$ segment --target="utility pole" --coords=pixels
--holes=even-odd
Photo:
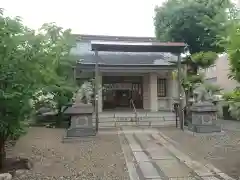
[[[181,81],[182,80],[181,73],[181,54],[178,54],[177,68],[178,70],[178,96],[179,104],[179,108],[178,112],[179,111],[178,115],[179,115],[180,127],[183,131],[184,130],[184,126],[183,111],[183,106],[182,102],[183,98],[182,88]]]
[[[96,122],[95,126],[96,128],[96,132],[98,132],[99,126],[99,119],[98,104],[98,100],[99,96],[98,98],[99,92],[99,73],[98,75],[99,69],[99,65],[98,67],[99,63],[98,65],[99,62],[98,51],[95,51],[95,115],[96,119],[95,123]]]

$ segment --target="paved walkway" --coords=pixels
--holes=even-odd
[[[119,133],[119,135],[124,153],[127,165],[131,180],[151,180],[174,179],[180,179],[184,180],[186,179],[221,180],[234,180],[228,176],[209,164],[204,166],[198,162],[194,161],[188,156],[184,154],[176,148],[174,146],[165,135],[155,129],[147,128],[144,129],[136,127],[123,127]]]

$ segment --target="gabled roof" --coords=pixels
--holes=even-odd
[[[120,52],[163,52],[179,54],[183,52],[186,46],[186,44],[181,42],[131,42],[107,41],[91,41],[91,50],[94,51],[101,51]]]
[[[135,51],[127,52],[123,52],[121,51],[117,52],[101,51],[99,54],[99,63],[104,65],[126,65],[124,64],[133,65],[161,65],[166,66],[173,64],[168,61],[177,61],[177,57],[171,53],[153,52],[133,52]],[[84,44],[79,46],[79,49],[83,48],[88,49],[78,55],[80,60],[82,64],[92,64],[96,62],[94,54],[92,50],[91,43],[96,42],[99,44],[103,43],[114,44],[123,44],[130,43],[133,45],[140,44],[144,43],[149,45],[149,43],[156,46],[163,45],[167,46],[171,45],[172,46],[179,46],[183,47],[184,45],[183,43],[179,44],[180,43],[160,43],[156,38],[152,37],[139,37],[119,36],[115,36],[95,35],[74,35],[78,40],[79,38],[79,42]]]
[[[140,37],[124,36],[116,36],[100,35],[94,35],[78,34],[74,34],[74,35],[77,40],[86,41],[98,40],[101,41],[120,41],[137,42],[158,42],[158,40],[154,37]]]
[[[176,56],[170,55],[171,54],[155,53],[135,53],[117,52],[99,52],[99,63],[103,64],[114,65],[124,64],[139,65],[170,65],[172,64],[168,61],[171,60],[176,60]],[[87,53],[89,54],[84,54],[79,56],[81,63],[86,64],[96,63],[95,62],[95,57],[93,53]]]

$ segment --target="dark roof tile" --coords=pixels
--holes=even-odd
[[[171,65],[171,63],[167,61],[169,61],[169,57],[163,54],[155,54],[147,53],[149,54],[143,53],[132,53],[134,54],[129,53],[125,53],[121,52],[122,53],[106,52],[99,52],[99,63],[104,64],[116,64],[114,65],[121,64],[139,64],[144,65],[142,64],[149,65],[155,64],[158,65]],[[81,59],[81,63],[87,64],[90,63],[95,63],[95,57],[93,53],[85,54],[78,57]],[[173,55],[172,58],[175,58]]]

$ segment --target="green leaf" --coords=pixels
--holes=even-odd
[[[4,11],[0,9],[0,64],[0,136],[5,138],[15,136],[22,133],[23,125],[29,118],[33,111],[42,100],[45,101],[45,105],[50,102],[58,104],[53,107],[62,106],[69,101],[70,101],[75,91],[75,84],[73,81],[72,67],[74,60],[70,55],[70,49],[76,45],[69,29],[65,30],[53,23],[48,24],[44,24],[40,31],[36,32],[25,26],[19,17],[12,18],[4,15]],[[44,99],[43,96],[51,94],[52,96]]]

